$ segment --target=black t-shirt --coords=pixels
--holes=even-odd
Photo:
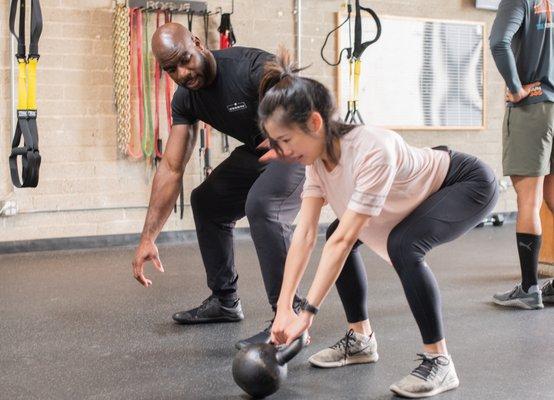
[[[275,56],[262,50],[242,47],[234,47],[223,50],[213,51],[217,66],[216,78],[208,87],[197,90],[190,90],[179,85],[173,97],[172,106],[173,125],[193,124],[199,120],[209,124],[214,128],[254,148],[261,142],[263,137],[257,125],[257,115],[259,94],[258,90],[263,73],[265,63]]]

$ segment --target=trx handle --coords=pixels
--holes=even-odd
[[[42,15],[39,0],[31,0],[31,13],[29,54],[26,54],[25,36],[26,0],[12,0],[10,7],[9,23],[11,32],[18,42],[18,48],[16,56],[18,64],[18,90],[17,123],[12,142],[12,149],[9,158],[10,173],[13,185],[18,188],[31,187],[36,187],[38,184],[41,159],[38,146],[38,132],[36,120],[37,114],[36,91],[36,72],[39,58],[38,45],[43,26]],[[16,15],[19,10],[19,18],[18,35],[15,28]],[[21,157],[21,175],[19,174],[18,157]],[[23,138],[23,146],[19,147],[21,142]]]
[[[359,59],[367,48],[369,46],[374,43],[380,38],[382,30],[380,19],[377,15],[372,9],[365,7],[360,6],[359,0],[355,0],[355,11],[356,9],[354,32],[354,47],[352,55],[355,59]],[[360,10],[366,11],[371,15],[375,22],[377,29],[375,37],[371,40],[362,43],[362,28],[361,15]]]
[[[31,187],[36,187],[38,184],[41,159],[38,148],[38,138],[36,120],[36,111],[22,110],[18,112],[18,119],[14,136],[12,143],[12,150],[9,159],[10,172],[13,185],[18,188]],[[21,157],[22,172],[20,180],[17,158]],[[20,143],[21,137],[23,137],[24,143],[24,147],[17,147]]]

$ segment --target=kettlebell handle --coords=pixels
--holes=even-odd
[[[283,365],[289,362],[293,358],[306,346],[308,339],[308,334],[306,330],[300,337],[296,339],[289,345],[280,350],[276,354],[276,359],[279,365]]]

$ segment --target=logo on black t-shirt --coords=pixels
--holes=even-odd
[[[550,28],[554,28],[553,18],[552,14],[554,10],[554,0],[535,0],[534,10],[535,14],[540,16],[541,20],[537,24],[536,26],[538,30],[544,30]],[[544,18],[541,16],[544,15]]]
[[[231,112],[235,112],[248,109],[247,108],[247,106],[245,102],[238,102],[240,103],[235,102],[235,103],[228,105],[227,106],[228,111]]]

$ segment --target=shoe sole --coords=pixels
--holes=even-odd
[[[394,385],[393,384],[390,388],[391,391],[400,396],[407,398],[420,398],[431,397],[437,395],[441,393],[455,389],[459,386],[459,380],[457,379],[444,386],[437,388],[432,391],[424,393],[413,393],[405,391],[401,389]]]
[[[350,357],[345,360],[343,358],[341,361],[331,362],[320,362],[316,360],[312,360],[311,358],[308,360],[311,365],[315,367],[322,368],[336,368],[351,365],[371,363],[377,362],[379,358],[378,353],[368,356]]]
[[[231,323],[243,321],[244,317],[236,318],[232,319],[227,317],[224,318],[213,318],[207,319],[185,320],[178,320],[174,318],[173,319],[176,324],[183,325],[195,325],[199,324],[220,323]]]
[[[493,298],[493,302],[498,305],[503,306],[510,307],[514,307],[529,310],[534,310],[543,309],[544,307],[543,303],[535,305],[530,305],[518,299],[516,299],[505,301],[499,300],[495,298]]]

